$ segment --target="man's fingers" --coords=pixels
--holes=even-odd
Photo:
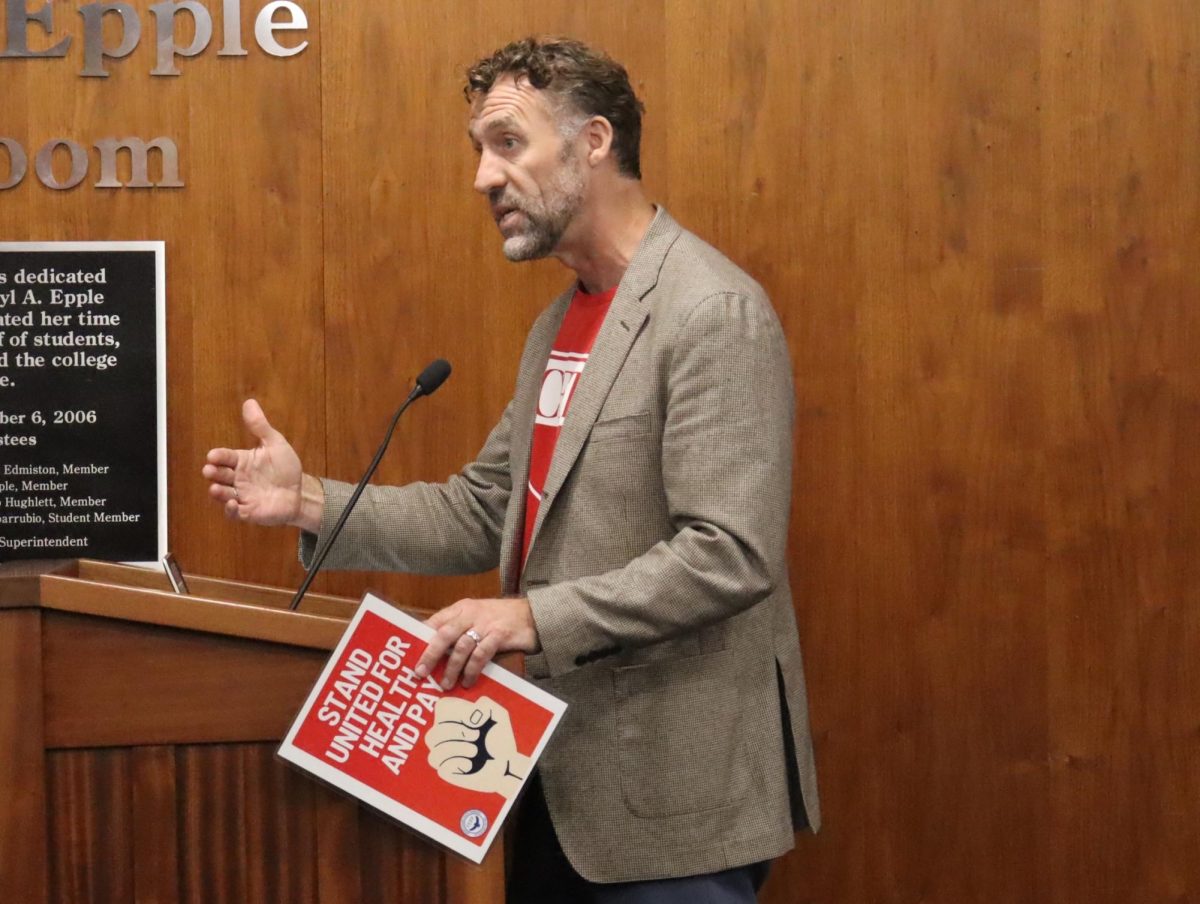
[[[232,501],[236,503],[237,499],[236,495],[232,486],[219,483],[214,483],[209,485],[209,495],[218,501],[225,503]]]
[[[454,686],[463,667],[472,654],[476,644],[473,638],[464,633],[458,639],[453,646],[443,674],[442,687],[447,690]]]
[[[513,632],[509,624],[511,608],[507,601],[463,599],[433,614],[424,622],[438,632],[414,669],[419,678],[423,679],[430,675],[444,656],[449,656],[442,678],[442,687],[449,690],[460,677],[464,687],[470,687],[476,682],[484,666],[494,658],[507,640],[510,644]],[[467,633],[468,630],[480,637],[478,641]]]
[[[461,683],[464,688],[471,688],[479,677],[485,665],[493,659],[498,651],[499,641],[497,634],[487,634],[475,648],[463,670]]]
[[[255,437],[264,442],[286,441],[282,435],[271,426],[258,402],[253,399],[249,399],[244,402],[242,412],[243,420],[247,428]]]
[[[206,458],[207,463],[214,466],[230,468],[235,468],[238,461],[238,454],[237,450],[222,448],[213,448],[207,453]]]
[[[453,618],[452,607],[446,607],[436,612],[427,619],[425,623],[435,629],[439,629],[446,624]]]
[[[235,475],[234,467],[221,465],[207,464],[202,468],[202,473],[205,478],[216,483],[232,485]]]
[[[441,624],[418,663],[415,672],[419,678],[423,679],[432,673],[438,663],[461,634],[461,632],[455,630],[448,624]]]

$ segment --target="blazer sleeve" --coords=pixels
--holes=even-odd
[[[416,482],[400,487],[368,485],[325,561],[329,568],[344,570],[380,570],[440,574],[467,574],[487,571],[497,566],[506,511],[511,492],[509,453],[512,407],[511,401],[474,461],[442,484]],[[323,478],[325,505],[319,533],[301,532],[300,559],[307,568],[319,544],[324,542],[353,492],[353,485]]]
[[[705,298],[687,316],[674,339],[667,379],[661,466],[673,534],[617,570],[531,589],[528,594],[543,652],[526,660],[530,675],[555,676],[624,649],[656,643],[735,615],[766,597],[783,578],[790,498],[793,401],[790,363],[781,327],[768,301],[762,294],[724,293]]]

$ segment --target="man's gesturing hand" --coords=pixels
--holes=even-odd
[[[511,798],[518,790],[529,769],[529,759],[518,753],[508,711],[488,697],[484,696],[473,702],[454,698],[443,698],[436,705],[433,725],[424,738],[430,751],[428,761],[442,779],[452,784],[473,790],[492,792]]]
[[[537,631],[528,600],[524,598],[505,598],[501,599],[463,599],[436,613],[425,622],[438,631],[418,663],[415,671],[422,679],[431,673],[444,656],[449,655],[441,683],[445,689],[452,688],[461,675],[463,687],[471,687],[477,679],[484,665],[501,652],[517,651],[531,653],[539,651]]]
[[[304,474],[299,457],[285,438],[270,425],[256,400],[246,400],[241,411],[248,431],[260,441],[256,448],[239,450],[220,448],[209,450],[202,473],[210,481],[209,494],[223,505],[228,517],[261,525],[296,525],[315,532],[320,526],[320,509],[313,510],[318,499],[323,500],[318,481]],[[309,481],[316,484],[316,491],[309,485]]]

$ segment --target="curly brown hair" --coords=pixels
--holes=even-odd
[[[620,172],[635,179],[641,179],[640,159],[641,117],[645,107],[636,96],[624,67],[613,59],[581,42],[570,38],[543,38],[528,37],[511,43],[478,61],[467,70],[464,94],[469,102],[488,93],[500,77],[508,75],[527,79],[532,87],[551,93],[577,113],[588,117],[603,116],[613,127],[613,148]]]

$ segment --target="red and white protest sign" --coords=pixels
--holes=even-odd
[[[448,693],[439,686],[443,665],[422,681],[413,672],[434,630],[369,593],[364,599],[278,751],[281,758],[474,862],[481,862],[567,705],[501,667],[489,663],[472,689],[458,685]]]

